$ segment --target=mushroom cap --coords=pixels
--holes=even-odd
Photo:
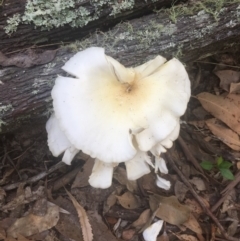
[[[66,136],[62,130],[61,130],[57,120],[55,116],[55,114],[52,114],[50,118],[48,120],[46,124],[46,128],[48,135],[48,145],[51,152],[55,157],[59,156],[62,153],[68,148],[72,145],[71,144]]]
[[[54,156],[56,157],[65,152],[62,161],[69,165],[70,165],[72,160],[74,156],[80,151],[74,147],[70,142],[63,131],[62,131],[60,127],[57,119],[55,115],[56,114],[52,114],[46,124],[46,128],[48,135],[48,144],[49,148],[53,155]]]
[[[150,169],[148,163],[151,162],[150,157],[146,154],[148,153],[144,152],[138,151],[134,158],[130,160],[125,162],[126,169],[127,173],[127,176],[128,180],[135,180],[149,173],[150,173]]]
[[[174,141],[178,138],[180,130],[180,124],[179,121],[173,130],[165,139],[160,142],[159,142],[150,150],[153,155],[156,156],[160,156],[161,153],[165,153],[166,151],[165,147],[166,148],[171,148],[173,144],[173,140]]]
[[[126,68],[110,57],[105,55],[103,48],[92,47],[78,53],[71,58],[62,68],[66,71],[77,78],[64,77],[59,76],[52,91],[54,111],[58,122],[59,127],[74,148],[92,156],[104,162],[111,163],[124,162],[133,159],[137,152],[138,147],[141,151],[149,151],[158,143],[165,140],[174,130],[179,123],[179,117],[185,112],[190,95],[190,82],[184,67],[177,59],[173,59],[164,64],[165,59],[160,56],[142,65],[135,68]],[[137,148],[132,144],[133,133],[136,136]],[[164,141],[165,145],[170,145]]]

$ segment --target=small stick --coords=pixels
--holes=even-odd
[[[168,159],[169,162],[173,168],[187,187],[188,187],[192,194],[196,199],[199,203],[203,209],[207,214],[215,223],[220,230],[222,234],[224,237],[225,238],[230,241],[240,241],[240,239],[229,236],[225,231],[223,227],[218,220],[209,209],[198,195],[192,186],[187,179],[176,165],[173,159],[172,160],[172,155],[168,152],[166,155]]]
[[[186,156],[188,161],[191,161],[195,168],[203,174],[204,174],[203,171],[203,170],[196,159],[189,150],[188,146],[186,144],[183,139],[179,136],[178,138],[178,142],[180,145],[185,155]]]
[[[75,177],[82,168],[82,165],[81,167],[77,167],[75,168],[71,171],[66,174],[59,179],[54,182],[53,186],[52,191],[56,191],[62,187],[64,187],[75,178]]]
[[[228,196],[230,192],[240,181],[240,173],[239,171],[236,175],[234,180],[228,184],[224,190],[220,193],[224,195],[217,201],[218,202],[214,204],[211,209],[212,212],[215,212],[218,207],[223,203]]]
[[[61,161],[51,167],[49,170],[45,171],[42,172],[32,177],[25,181],[6,185],[2,187],[5,190],[12,190],[18,188],[22,183],[26,183],[27,184],[36,182],[45,177],[56,170],[60,168],[65,166],[66,164]]]

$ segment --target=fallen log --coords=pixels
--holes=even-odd
[[[160,13],[152,14],[117,25],[111,30],[106,32],[96,32],[87,38],[58,49],[55,55],[49,55],[53,60],[48,63],[39,65],[34,61],[31,66],[32,57],[27,52],[25,56],[21,56],[23,60],[23,67],[25,62],[30,62],[30,68],[18,67],[3,67],[0,71],[0,124],[2,133],[12,131],[25,124],[34,123],[44,123],[49,116],[52,110],[51,97],[50,93],[55,79],[57,75],[65,75],[61,68],[67,59],[68,59],[76,52],[91,46],[105,47],[107,54],[117,59],[123,64],[127,66],[132,66],[140,64],[153,57],[159,54],[169,58],[174,56],[180,59],[186,63],[232,49],[236,50],[239,46],[240,30],[240,7],[237,3],[223,7],[217,16],[204,10],[196,12],[194,15],[182,15],[178,17],[175,22],[170,19],[169,16],[161,12]],[[45,54],[45,62],[47,62],[48,54]],[[14,59],[12,62],[8,59],[9,63],[14,64]],[[11,57],[16,59],[16,55]],[[22,66],[19,62],[17,66]]]
[[[0,5],[1,14],[0,19],[0,50],[4,53],[11,52],[33,46],[44,45],[53,45],[57,46],[60,42],[69,42],[83,37],[97,29],[105,30],[115,25],[121,21],[138,17],[148,14],[154,10],[164,7],[170,7],[173,0],[159,0],[155,1],[133,0],[124,1],[92,0],[79,1],[75,0],[65,1],[61,0],[57,1],[45,1],[37,0],[33,1],[25,0],[20,1],[10,0],[4,0]]]

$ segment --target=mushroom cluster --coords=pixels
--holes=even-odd
[[[167,62],[165,58],[159,56],[139,66],[132,68],[126,68],[114,59],[106,55],[103,48],[92,47],[79,52],[66,62],[62,69],[76,78],[58,76],[52,91],[53,104],[54,112],[46,124],[48,135],[48,143],[50,150],[55,157],[64,152],[62,161],[69,165],[74,157],[80,150],[94,158],[95,162],[89,181],[90,185],[97,188],[108,188],[112,182],[113,169],[121,162],[125,162],[128,180],[135,180],[150,172],[150,165],[164,173],[168,171],[165,161],[159,155],[172,146],[173,142],[179,136],[180,122],[180,116],[184,114],[190,97],[190,82],[186,71],[182,63],[174,58]],[[158,176],[157,181],[159,185],[166,189],[170,188],[170,183]],[[148,152],[152,153],[155,157],[155,164],[151,162]]]

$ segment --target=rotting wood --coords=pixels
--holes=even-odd
[[[175,24],[167,16],[161,13],[157,14],[152,14],[117,25],[111,30],[105,33],[99,32],[94,33],[88,38],[59,49],[54,60],[50,63],[29,68],[5,67],[0,70],[0,122],[2,133],[12,131],[26,123],[41,122],[45,122],[51,112],[51,98],[50,93],[56,76],[60,74],[65,74],[60,68],[75,52],[91,46],[105,47],[107,54],[117,59],[123,64],[127,66],[132,66],[140,64],[154,57],[159,54],[169,58],[174,56],[187,63],[208,56],[231,49],[237,50],[239,46],[240,28],[240,8],[238,4],[233,4],[223,8],[218,17],[218,22],[212,15],[202,11],[193,16],[180,16]]]

